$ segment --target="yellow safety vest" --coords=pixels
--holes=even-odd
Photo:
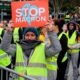
[[[63,34],[68,38],[66,33],[62,32],[58,37],[59,41],[60,40]],[[63,59],[62,58],[62,62],[65,62],[67,59],[67,51]],[[67,43],[67,45],[68,45],[68,44]]]
[[[2,40],[1,34],[2,36],[2,31],[5,29],[1,28],[0,29],[0,40]]]
[[[77,37],[76,32],[75,30],[70,38],[69,37],[69,32],[67,32],[68,38],[68,45],[70,46],[74,45],[78,43],[76,40],[76,35]],[[68,52],[71,53],[79,53],[79,49],[69,49]]]
[[[70,15],[66,15],[65,20],[66,21],[70,21]]]
[[[56,54],[56,55],[52,57],[47,59],[47,68],[50,70],[54,70],[55,72],[58,68],[57,63],[58,54],[60,53]],[[62,60],[62,62],[65,62],[67,59],[67,52]],[[59,41],[60,39],[64,33],[66,35],[63,31],[58,37]]]
[[[47,79],[47,73],[46,64],[45,53],[44,49],[45,51],[45,47],[43,43],[40,44],[40,45],[36,47],[32,55],[29,60],[28,66],[25,66],[24,63],[28,63],[24,60],[23,56],[23,52],[21,47],[18,43],[17,45],[16,58],[16,64],[15,71],[19,72],[17,73],[27,74],[27,75],[32,77],[38,80],[37,78],[41,78],[46,77]],[[24,80],[24,79],[20,77],[18,80]]]
[[[5,29],[1,28],[0,29],[0,37],[2,35],[2,31]]]
[[[19,28],[15,28],[13,34],[13,39],[14,43],[18,42],[19,40]]]
[[[0,66],[5,66],[5,67],[9,65],[11,62],[10,58],[7,53],[2,50],[0,50]]]

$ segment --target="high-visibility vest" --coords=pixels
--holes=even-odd
[[[70,15],[66,15],[65,17],[65,21],[70,21]]]
[[[58,37],[59,41],[60,40],[63,34],[68,38],[66,33],[62,32]],[[63,59],[62,58],[62,62],[65,62],[67,59],[67,51]],[[68,45],[68,44],[67,43],[67,45]]]
[[[75,30],[70,38],[69,37],[69,32],[67,32],[68,38],[68,45],[70,46],[74,45],[78,43],[76,40],[77,34],[76,36],[76,32]],[[68,52],[71,53],[79,53],[79,49],[69,49]]]
[[[0,29],[0,37],[2,35],[2,31],[5,29],[1,28]]]
[[[11,62],[10,58],[8,54],[2,50],[0,50],[0,66],[5,66],[5,67],[9,65]]]
[[[15,71],[17,71],[19,73],[23,74],[27,74],[27,75],[32,77],[38,80],[37,78],[42,78],[46,77],[47,79],[47,73],[46,64],[45,53],[44,49],[45,51],[45,46],[42,42],[40,45],[36,47],[33,53],[30,57],[29,61],[28,66],[25,66],[25,63],[28,63],[24,60],[23,56],[23,52],[21,47],[18,43],[17,45],[16,58],[16,64]],[[20,76],[18,80],[25,80],[22,78]]]
[[[13,39],[14,43],[18,42],[19,40],[19,28],[15,28],[13,34]]]
[[[46,64],[48,69],[51,70],[52,70],[56,71],[58,68],[57,64],[57,60],[59,53],[56,54],[56,55],[52,57],[47,59],[47,64]],[[67,51],[63,59],[62,58],[62,62],[65,62],[67,59]],[[63,32],[58,36],[59,41],[60,40],[63,34],[67,35]]]
[[[0,40],[2,40],[1,34],[2,36],[2,31],[5,29],[1,28],[0,29]]]

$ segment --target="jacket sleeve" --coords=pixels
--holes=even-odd
[[[59,41],[57,37],[57,34],[54,32],[48,32],[48,36],[45,41],[45,49],[46,57],[51,57],[55,55],[57,53],[61,51],[61,46]],[[50,41],[50,42],[49,43],[49,41]]]
[[[12,32],[8,32],[6,30],[2,40],[1,45],[1,49],[8,53],[10,55],[14,55],[14,54],[16,50],[16,45],[15,44],[11,44],[12,34]]]
[[[71,49],[79,49],[80,47],[80,42],[76,44],[71,46]]]

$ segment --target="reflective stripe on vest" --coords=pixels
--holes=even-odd
[[[76,36],[76,32],[75,30],[70,38],[69,37],[69,32],[67,32],[68,38],[68,44],[69,46],[77,44],[76,38],[77,34]],[[67,51],[70,53],[79,53],[79,49],[72,49],[74,50],[70,49]]]
[[[29,62],[28,67],[30,66],[31,67],[41,67],[45,68],[47,66],[45,64],[35,63],[30,63]],[[22,66],[26,63],[19,62],[18,63],[17,61],[16,66]]]
[[[46,65],[49,70],[57,70],[57,58],[53,57],[47,59],[47,64]]]
[[[67,55],[67,51],[63,59],[62,58],[62,62],[64,62],[68,59]]]
[[[19,41],[19,28],[15,28],[13,34],[13,38],[14,42],[15,42]]]
[[[44,50],[46,49],[44,49],[45,47],[43,43],[41,44],[35,48],[35,49],[31,57],[30,56],[28,67],[25,66],[25,61],[23,55],[22,49],[20,45],[18,43],[17,45],[16,58],[16,64],[15,71],[20,72],[18,73],[23,73],[23,74],[27,73],[28,76],[32,76],[41,77],[47,77],[47,72],[46,65],[45,54]],[[36,56],[36,54],[37,54],[37,55]],[[26,63],[27,63],[27,62],[26,61]]]
[[[57,68],[57,60],[58,54],[56,54],[56,55],[52,57],[47,59],[47,68],[50,70],[57,70],[58,66]],[[62,62],[65,62],[67,59],[67,52],[62,60]],[[67,37],[67,35],[63,32],[58,36],[59,41],[60,39],[64,33]]]
[[[7,53],[6,53],[2,50],[0,50],[0,66],[5,66],[5,67],[9,65],[11,62],[10,58]]]

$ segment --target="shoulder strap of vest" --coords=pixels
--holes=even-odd
[[[58,37],[59,41],[64,33],[65,36],[67,36],[66,33],[62,32],[61,32]]]

